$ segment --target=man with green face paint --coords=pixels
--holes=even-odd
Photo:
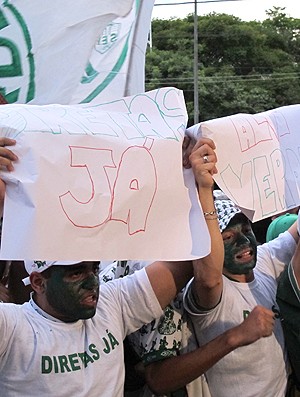
[[[131,276],[103,285],[99,294],[99,262],[24,261],[29,276],[23,283],[30,283],[33,291],[30,301],[22,305],[0,303],[0,327],[1,331],[0,350],[1,371],[0,376],[1,394],[8,396],[39,396],[44,395],[90,397],[121,397],[123,393],[124,372],[123,349],[123,341],[126,335],[131,333],[143,325],[162,314],[162,310],[192,275],[192,267],[190,262],[179,263],[157,262]]]
[[[164,316],[143,327],[140,333],[133,342],[134,346],[138,347],[137,352],[143,358],[145,365],[145,376],[147,384],[155,395],[181,396],[197,397],[210,395],[206,382],[203,382],[201,375],[218,363],[221,359],[235,350],[239,351],[242,346],[247,346],[260,339],[271,335],[274,327],[274,313],[270,310],[261,306],[256,306],[244,320],[233,324],[217,334],[205,344],[194,343],[194,330],[182,309],[182,297],[178,296]],[[212,237],[211,246],[211,254],[205,264],[199,262],[195,264],[195,281],[199,278],[199,270],[206,272],[214,263],[223,264],[224,260],[224,244],[220,232],[212,195],[214,160],[213,154],[204,146],[199,148],[197,143],[189,158],[195,174],[201,171],[201,178],[197,179],[199,196],[208,228]],[[226,218],[226,212],[232,217],[236,214],[240,216],[240,210],[232,205],[228,205],[227,199],[221,212],[220,225]],[[120,272],[115,268],[112,275],[105,274],[106,280]],[[248,239],[239,238],[238,245],[243,244]],[[237,394],[233,392],[230,396],[240,396],[244,393]],[[147,390],[143,396],[153,395]],[[132,270],[136,267],[137,263],[133,263]],[[200,162],[202,167],[197,168]],[[242,222],[246,221],[243,215]],[[125,272],[130,271],[128,267]],[[201,289],[206,287],[201,285]],[[223,396],[222,391],[219,395]],[[196,153],[200,152],[200,156]]]
[[[47,270],[43,270],[42,276],[44,277],[46,286],[44,294],[35,293],[35,301],[41,307],[47,308],[48,313],[62,321],[71,322],[81,319],[87,319],[93,317],[96,311],[96,306],[99,295],[99,280],[98,276],[99,270],[99,262],[74,263],[60,262],[25,261],[25,267],[29,274],[33,273],[36,263],[43,264],[39,266],[37,274],[32,275],[31,285],[35,287],[36,279],[40,283],[41,271],[47,266]]]
[[[33,290],[30,301],[22,305],[0,303],[0,385],[1,395],[9,397],[44,396],[75,397],[122,397],[124,382],[124,362],[123,341],[125,337],[163,314],[163,310],[194,274],[191,261],[175,262],[156,262],[126,278],[115,280],[100,287],[100,294],[98,280],[99,262],[26,261],[25,265],[29,275],[29,281]],[[213,142],[208,139],[203,139],[198,142],[198,150],[193,155],[193,170],[198,185],[203,185],[201,168],[214,175],[216,159]],[[0,164],[9,171],[13,170],[13,163],[18,159],[9,148],[16,142],[8,138],[0,138]],[[204,164],[201,155],[201,149],[210,156],[210,164]],[[5,184],[0,180],[0,203],[3,198]],[[205,266],[208,256],[198,260]]]
[[[261,311],[260,322],[269,321],[268,317],[273,310],[274,329],[272,335],[267,337],[258,339],[254,343],[241,347],[223,358],[210,369],[206,373],[210,390],[213,397],[251,396],[262,397],[285,397],[288,374],[286,355],[283,334],[276,303],[277,278],[291,259],[295,251],[298,240],[296,224],[292,225],[288,230],[275,239],[263,245],[258,246],[249,221],[236,205],[218,189],[214,194],[213,208],[209,208],[207,213],[211,223],[219,224],[214,231],[214,235],[217,240],[221,232],[224,248],[224,262],[218,261],[211,261],[208,266],[203,266],[199,263],[194,263],[194,279],[185,290],[184,305],[193,323],[197,340],[200,346],[206,344],[225,331],[241,323],[253,311]]]

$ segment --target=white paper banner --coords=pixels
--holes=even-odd
[[[79,83],[92,52],[94,45],[101,35],[105,27],[116,17],[125,16],[132,8],[133,0],[91,0],[87,1],[81,0],[52,0],[47,2],[38,0],[8,0],[0,2],[0,83],[1,91],[10,103],[28,103],[37,104],[58,103],[69,104]]]
[[[237,203],[249,218],[256,221],[295,207],[300,205],[300,134],[299,130],[300,118],[300,105],[292,105],[252,115],[248,114],[238,114],[201,123],[200,128],[203,135],[214,140],[218,159],[217,167],[219,172],[215,178],[218,185],[233,201]],[[192,127],[197,135],[199,125]]]
[[[2,177],[8,181],[5,203],[1,253],[3,259],[91,260],[132,259],[185,259],[207,255],[210,248],[209,236],[197,199],[194,180],[190,171],[186,171],[186,184],[190,184],[190,190],[185,185],[182,169],[181,146],[187,120],[187,116],[182,92],[173,88],[166,88],[100,105],[50,105],[46,106],[24,105],[6,105],[0,107],[0,134],[17,139],[15,151],[19,158],[12,173],[2,172]],[[191,209],[191,199],[195,204]]]

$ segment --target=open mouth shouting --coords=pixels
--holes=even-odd
[[[81,305],[91,307],[96,307],[98,299],[98,294],[96,290],[94,290],[84,295],[83,299],[80,301]]]
[[[248,263],[248,262],[253,260],[254,258],[254,253],[252,248],[248,248],[244,249],[237,254],[235,256],[235,261],[239,263]]]

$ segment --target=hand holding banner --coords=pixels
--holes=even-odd
[[[205,122],[191,128],[190,132],[195,134],[202,133],[202,135],[210,138],[215,142],[218,161],[217,167],[219,171],[215,178],[218,185],[243,211],[251,220],[256,221],[298,206],[300,205],[299,191],[300,187],[300,136],[299,132],[300,110],[300,105],[291,105],[256,114],[238,114]]]

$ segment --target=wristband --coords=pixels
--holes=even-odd
[[[204,210],[203,214],[205,219],[208,220],[214,220],[218,219],[218,217],[216,211],[217,210],[212,210],[214,211],[206,212]]]
[[[217,215],[216,210],[212,210],[214,211],[207,212],[203,212],[204,217],[208,216],[212,216]]]

